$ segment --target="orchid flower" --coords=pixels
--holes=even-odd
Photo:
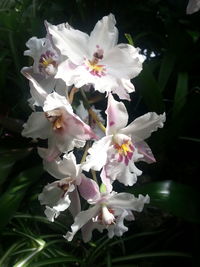
[[[48,139],[48,151],[46,159],[50,161],[56,158],[60,153],[67,152],[77,146],[79,147],[84,145],[85,140],[96,138],[96,136],[88,125],[83,122],[78,116],[74,114],[72,108],[70,104],[65,97],[61,96],[55,92],[48,95],[38,83],[31,76],[27,74],[27,78],[29,79],[33,86],[31,93],[33,97],[37,102],[43,108],[43,112],[33,112],[30,116],[26,124],[24,124],[24,128],[21,134],[26,137],[39,138],[44,139]]]
[[[82,211],[75,217],[74,222],[71,227],[71,231],[68,231],[64,237],[70,242],[79,229],[82,229],[82,233],[84,242],[88,242],[91,238],[93,229],[97,229],[102,232],[105,228],[108,232],[109,239],[115,235],[120,236],[129,229],[124,225],[124,219],[129,220],[134,220],[133,211],[141,212],[143,208],[145,203],[149,203],[149,195],[144,196],[140,195],[137,199],[134,195],[127,193],[117,193],[113,191],[109,191],[101,193],[98,186],[96,182],[88,178],[83,178],[79,187],[79,190],[82,197],[88,201],[88,203],[92,205],[88,210]]]
[[[156,161],[148,145],[143,140],[149,137],[152,132],[162,127],[165,120],[165,114],[159,115],[153,112],[150,112],[138,118],[127,126],[128,120],[128,113],[123,103],[115,100],[111,94],[108,95],[108,104],[106,112],[107,118],[106,136],[95,142],[88,151],[89,155],[87,156],[86,161],[83,165],[83,169],[86,171],[93,169],[99,171],[104,167],[102,173],[102,182],[110,188],[112,182],[117,179],[117,180],[125,185],[132,186],[137,180],[137,176],[141,175],[142,172],[135,166],[134,162],[141,160],[143,160],[149,163]]]
[[[22,68],[21,72],[24,76],[28,73],[36,80],[47,93],[51,93],[54,91],[62,95],[66,95],[68,88],[62,79],[55,79],[55,74],[57,73],[57,69],[60,63],[67,59],[67,57],[61,54],[59,50],[55,47],[52,41],[51,35],[48,32],[46,36],[47,37],[38,39],[37,37],[32,37],[26,42],[26,46],[30,49],[24,51],[24,55],[32,57],[33,61],[33,66],[27,67]],[[34,105],[39,105],[33,98],[29,99],[31,108],[34,109]],[[57,26],[60,28],[67,27],[61,24]],[[33,84],[30,82],[31,91]],[[45,25],[48,31],[47,23],[46,21]]]
[[[123,99],[130,100],[129,93],[134,92],[134,87],[130,80],[138,75],[142,69],[142,64],[144,60],[143,56],[139,54],[139,49],[127,44],[117,44],[118,38],[118,31],[115,25],[116,23],[114,15],[111,14],[104,17],[99,21],[98,21],[90,35],[74,29],[68,25],[66,27],[58,28],[60,27],[48,24],[48,30],[52,37],[53,42],[60,51],[61,54],[69,57],[59,65],[55,77],[63,79],[68,86],[74,84],[75,87],[79,88],[83,86],[83,85],[92,84],[96,90],[102,93],[107,92],[112,92],[117,94]]]
[[[53,222],[55,218],[57,218],[61,212],[69,208],[73,216],[77,215],[78,212],[80,212],[80,201],[79,196],[77,190],[77,186],[80,185],[82,177],[86,177],[81,172],[81,165],[76,163],[76,159],[72,151],[68,155],[64,155],[62,160],[49,162],[43,160],[44,169],[51,174],[55,178],[59,180],[45,186],[42,192],[39,196],[39,200],[42,205],[46,205],[45,213],[48,219]],[[44,149],[39,149],[40,156],[44,157],[45,153]]]

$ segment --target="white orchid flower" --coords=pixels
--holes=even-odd
[[[69,209],[73,216],[76,216],[79,211],[81,210],[80,203],[79,195],[77,191],[77,186],[80,185],[82,177],[86,177],[81,172],[80,164],[76,165],[76,159],[72,151],[68,155],[64,155],[62,160],[56,161],[51,162],[43,161],[44,169],[54,177],[59,180],[45,186],[41,194],[39,194],[39,200],[41,204],[46,206],[45,213],[48,219],[53,222],[55,218],[57,218],[61,212],[69,208]],[[44,149],[39,149],[39,152],[42,157],[45,156]]]
[[[79,147],[84,145],[85,140],[88,140],[92,138],[96,138],[96,136],[88,125],[83,122],[78,116],[74,114],[72,108],[70,104],[65,97],[61,96],[55,92],[48,95],[39,84],[31,76],[27,74],[27,78],[29,79],[33,86],[31,92],[32,96],[43,109],[43,112],[33,112],[30,116],[28,120],[24,125],[24,128],[21,134],[26,137],[46,139],[48,139],[48,151],[46,159],[50,161],[54,159],[61,153],[67,152],[77,146]]]
[[[70,242],[79,229],[82,229],[82,233],[84,242],[88,242],[91,238],[93,229],[97,229],[102,232],[105,229],[107,229],[109,238],[111,238],[115,235],[120,236],[129,229],[124,225],[124,219],[129,220],[135,220],[132,211],[142,212],[145,203],[149,203],[149,195],[144,196],[140,195],[137,199],[134,195],[127,193],[118,193],[109,191],[105,193],[101,193],[98,186],[95,181],[87,178],[83,178],[81,184],[79,185],[79,189],[81,196],[87,200],[92,205],[88,210],[82,211],[75,217],[74,222],[71,227],[71,231],[68,231],[64,237]]]
[[[30,49],[24,51],[24,55],[32,57],[33,61],[33,66],[27,67],[22,68],[21,73],[26,76],[26,73],[29,73],[41,86],[47,93],[51,93],[54,91],[62,95],[65,95],[68,88],[62,79],[55,79],[55,74],[57,73],[57,69],[60,63],[67,59],[67,57],[61,54],[59,50],[54,46],[51,37],[48,32],[45,38],[32,37],[26,42],[26,46]],[[37,105],[37,102],[35,102],[31,99],[33,105]],[[57,27],[64,27],[62,23]],[[47,21],[45,24],[46,28],[48,24]],[[30,87],[32,87],[32,83],[30,83]]]
[[[123,99],[130,100],[129,93],[134,92],[134,87],[130,80],[138,75],[142,69],[142,64],[144,60],[143,56],[139,54],[139,49],[127,44],[117,44],[118,38],[118,31],[115,25],[116,23],[114,15],[111,14],[104,17],[99,21],[98,21],[90,35],[72,28],[68,26],[60,28],[56,26],[48,24],[48,30],[52,37],[53,42],[58,49],[60,50],[61,54],[66,56],[69,58],[58,66],[58,70],[55,77],[63,79],[67,85],[73,85],[78,88],[82,87],[83,85],[92,84],[96,90],[102,93],[107,92],[112,92],[117,94]]]
[[[150,112],[138,118],[127,126],[128,120],[128,113],[123,103],[115,100],[111,94],[108,95],[108,104],[106,112],[107,114],[107,119],[106,136],[95,142],[88,151],[89,155],[87,156],[86,161],[83,165],[83,169],[86,171],[93,169],[99,172],[103,166],[104,168],[101,175],[103,183],[110,187],[112,182],[116,179],[125,185],[131,186],[137,181],[137,177],[143,173],[135,166],[135,161],[143,160],[149,163],[156,161],[148,145],[143,140],[148,138],[152,132],[162,127],[165,120],[165,114],[159,115],[153,112]]]

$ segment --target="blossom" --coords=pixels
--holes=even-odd
[[[200,0],[189,0],[188,3],[186,11],[187,14],[192,14],[200,10]]]
[[[110,187],[110,182],[112,183],[116,179],[125,185],[132,186],[137,180],[137,176],[141,175],[142,172],[135,166],[135,162],[142,160],[148,163],[155,162],[155,159],[149,147],[144,140],[150,136],[152,132],[162,127],[165,120],[165,114],[159,115],[153,112],[150,112],[136,119],[126,127],[128,120],[128,113],[123,103],[115,100],[111,94],[109,93],[107,111],[106,109],[107,118],[106,136],[95,142],[88,151],[89,155],[87,156],[86,161],[83,165],[83,169],[86,171],[92,169],[100,171],[103,166],[102,179],[103,183]]]
[[[98,21],[90,35],[80,31],[68,26],[66,27],[59,28],[53,25],[48,25],[48,30],[56,47],[60,50],[61,54],[69,57],[58,66],[58,70],[55,77],[63,79],[68,86],[73,84],[78,88],[82,87],[83,85],[92,84],[96,90],[102,93],[107,92],[111,92],[118,94],[120,98],[130,100],[129,93],[134,91],[134,87],[130,80],[138,75],[142,69],[142,64],[144,60],[143,56],[139,54],[139,49],[127,44],[117,44],[118,38],[118,31],[115,25],[116,23],[114,15],[111,14],[104,17],[99,21]]]
[[[85,176],[81,172],[80,164],[76,165],[76,160],[72,151],[68,155],[64,155],[62,160],[49,162],[43,161],[44,165],[44,169],[49,172],[52,176],[58,180],[52,183],[45,186],[42,192],[38,197],[41,205],[46,205],[45,212],[48,219],[53,222],[55,218],[57,218],[61,212],[69,208],[74,217],[80,210],[80,203],[79,196],[77,190],[77,186],[80,185],[82,177]],[[44,150],[40,148],[39,152],[42,157],[44,154]],[[71,202],[73,202],[71,206]]]
[[[24,128],[21,134],[26,137],[39,138],[44,139],[48,139],[48,151],[46,159],[50,161],[57,157],[61,153],[66,152],[72,150],[76,146],[83,146],[85,141],[92,138],[96,138],[96,136],[88,125],[83,122],[78,116],[74,114],[72,108],[70,104],[65,97],[59,95],[58,93],[54,92],[48,95],[43,89],[31,76],[27,74],[27,76],[32,83],[33,87],[32,95],[43,109],[43,112],[33,112],[30,116],[28,120],[24,125]]]
[[[127,193],[117,193],[113,191],[108,191],[104,193],[100,192],[97,184],[92,180],[85,177],[79,187],[80,192],[83,197],[92,205],[88,210],[82,211],[75,216],[74,222],[71,227],[71,231],[68,231],[64,237],[69,241],[71,241],[78,230],[82,228],[82,233],[84,242],[88,242],[92,236],[92,232],[95,228],[101,232],[105,229],[108,231],[109,238],[111,238],[115,235],[120,236],[129,229],[124,225],[124,219],[129,220],[135,220],[132,211],[142,212],[145,203],[149,203],[149,197],[147,194],[146,196],[140,195],[137,199],[134,195]]]
[[[33,61],[33,66],[29,67],[23,67],[21,72],[24,76],[28,73],[36,80],[47,93],[51,93],[54,91],[62,95],[65,95],[68,88],[64,82],[60,79],[55,79],[55,74],[57,73],[57,69],[59,65],[62,61],[66,60],[67,57],[61,54],[59,50],[55,47],[52,41],[51,37],[48,32],[45,38],[31,37],[26,43],[28,50],[24,51],[24,55],[32,57]],[[32,99],[28,100],[34,105],[38,105],[39,104]],[[33,84],[30,82],[31,91]],[[48,24],[47,21],[45,24],[46,28]],[[62,27],[63,24],[61,24],[57,27]]]

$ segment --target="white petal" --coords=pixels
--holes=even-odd
[[[43,163],[44,169],[48,172],[54,177],[58,179],[62,179],[67,177],[71,177],[75,178],[77,175],[77,169],[80,169],[78,165],[76,165],[76,160],[74,155],[73,152],[72,152],[67,155],[64,155],[63,160],[55,160],[51,162],[48,162],[44,160]]]
[[[192,14],[196,12],[200,9],[200,1],[198,0],[189,0],[186,11],[187,14]]]
[[[91,169],[93,169],[99,171],[105,164],[107,160],[107,151],[109,147],[112,140],[112,136],[106,136],[104,137],[98,141],[93,143],[92,147],[88,150],[88,153],[91,154],[87,156],[86,160],[87,161],[82,164],[82,169],[86,171],[88,171]]]
[[[126,186],[133,186],[137,181],[137,176],[141,175],[142,173],[135,165],[133,161],[130,161],[128,165],[126,165],[122,162],[114,161],[110,162],[108,162],[105,167],[108,179],[109,177],[111,181],[113,181],[118,180],[119,182],[124,184]]]
[[[87,34],[77,30],[67,27],[58,28],[58,27],[49,24],[48,26],[48,30],[49,32],[52,36],[53,41],[56,47],[60,50],[61,54],[66,56],[70,58],[70,59],[73,63],[78,65],[82,63],[85,57],[89,56],[88,55],[88,45],[89,37]]]
[[[60,212],[59,212],[54,209],[50,207],[46,206],[45,211],[44,212],[46,216],[49,221],[54,222],[55,219],[59,216]]]
[[[108,104],[106,112],[107,116],[107,120],[106,135],[114,134],[127,125],[128,119],[128,113],[124,104],[121,102],[116,101],[113,97],[112,94],[109,94],[108,99]]]
[[[149,196],[147,194],[146,196],[140,195],[137,199],[134,195],[127,193],[118,193],[120,194],[115,194],[115,195],[108,199],[107,204],[110,207],[132,210],[140,212],[143,210],[144,204],[148,204],[150,200]]]
[[[143,59],[139,53],[139,50],[130,45],[126,44],[120,44],[111,49],[105,56],[101,62],[104,65],[106,65],[107,72],[111,75],[119,79],[123,78],[124,79],[131,79],[135,77],[141,72],[142,68]]]
[[[116,27],[115,26],[116,22],[115,18],[113,14],[111,14],[109,15],[104,17],[99,21],[98,21],[90,35],[89,44],[89,48],[92,53],[93,53],[96,51],[97,45],[102,49],[105,51],[109,50],[110,49],[116,45],[118,40],[118,31]]]
[[[70,200],[72,204],[69,206],[69,210],[73,217],[74,218],[81,210],[81,205],[79,195],[77,188],[76,186],[75,189],[75,190],[69,194]]]
[[[59,108],[65,108],[68,112],[73,113],[73,110],[70,104],[67,100],[66,97],[62,96],[55,92],[53,93],[48,95],[44,103],[44,107],[43,108],[44,112],[50,111]]]
[[[42,87],[35,79],[34,77],[30,75],[31,71],[31,69],[24,67],[21,71],[24,76],[29,80],[31,85],[31,89],[30,91],[31,95],[37,104],[37,105],[42,106],[48,94],[47,93]]]
[[[124,100],[128,100],[128,101],[132,100],[130,98],[129,92],[130,93],[135,91],[134,85],[129,81],[131,80],[124,79],[120,79],[118,82],[118,87],[117,87],[114,89],[112,91],[113,94],[117,94],[118,95],[120,99]]]
[[[44,139],[48,138],[50,134],[51,126],[49,122],[45,117],[45,116],[44,112],[33,112],[29,117],[28,121],[24,124],[24,128],[22,132],[22,135],[26,137],[31,137],[34,139],[39,138]]]
[[[166,118],[165,113],[164,113],[161,115],[157,115],[157,114],[153,112],[150,112],[136,119],[130,124],[125,128],[120,130],[120,133],[122,133],[126,135],[132,135],[132,137],[133,141],[137,142],[143,140],[147,138],[151,135],[151,133],[155,131],[159,128],[162,128]]]
[[[78,230],[82,228],[90,219],[96,215],[99,209],[99,205],[95,205],[94,207],[88,209],[88,210],[80,212],[76,217],[75,216],[74,222],[71,227],[71,233],[69,230],[67,233],[64,237],[65,238],[69,241],[71,241]]]

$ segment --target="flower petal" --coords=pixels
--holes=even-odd
[[[101,62],[101,64],[105,65],[106,67],[107,72],[111,75],[119,79],[123,78],[124,79],[131,79],[135,77],[141,72],[142,68],[142,64],[144,60],[143,55],[142,57],[139,53],[139,49],[127,44],[119,44],[111,49],[105,56]]]
[[[94,180],[90,179],[83,175],[82,176],[81,184],[78,187],[78,189],[82,197],[86,200],[91,204],[94,202],[96,202],[96,200],[100,198],[99,186],[98,185]]]
[[[121,102],[116,101],[113,97],[112,94],[109,94],[108,99],[108,104],[106,112],[107,116],[107,120],[106,135],[113,134],[114,134],[127,125],[128,119],[128,113],[124,104]]]
[[[54,43],[56,47],[60,50],[61,54],[66,56],[69,57],[72,62],[77,65],[82,64],[84,57],[88,57],[88,46],[89,36],[85,33],[78,30],[76,30],[67,25],[64,27],[60,27],[49,24],[48,25],[48,30],[52,37]]]
[[[108,199],[107,205],[110,207],[132,210],[140,212],[143,210],[144,204],[148,204],[150,200],[149,196],[147,194],[146,196],[140,195],[137,199],[133,194],[125,193],[114,194],[111,198]]]
[[[39,138],[44,139],[48,138],[50,134],[51,126],[50,124],[45,117],[45,116],[44,112],[33,112],[29,117],[27,122],[24,124],[24,128],[22,132],[22,135],[26,137],[30,137],[34,139]]]
[[[115,18],[113,14],[109,14],[108,16],[104,16],[102,19],[97,22],[93,30],[90,35],[89,42],[88,46],[93,55],[97,48],[96,46],[98,45],[105,52],[113,47],[117,44],[118,38],[118,31],[116,27],[115,26],[116,22]]]
[[[142,154],[144,157],[139,160],[144,161],[150,164],[153,163],[157,162],[156,161],[156,159],[155,159],[153,154],[150,148],[146,142],[142,141],[138,142],[134,144],[140,154]]]
[[[37,104],[39,106],[43,106],[43,104],[48,94],[47,93],[42,87],[35,79],[34,77],[30,75],[30,69],[25,67],[25,68],[22,69],[21,72],[30,82],[31,87],[30,85],[31,90],[30,91],[31,95]]]
[[[94,142],[92,146],[88,151],[89,154],[91,154],[86,157],[86,163],[85,161],[82,165],[82,169],[86,171],[88,171],[91,169],[98,171],[104,166],[107,160],[107,151],[109,147],[112,140],[112,136],[106,136],[104,137],[98,141]],[[97,156],[98,154],[98,158]]]
[[[143,140],[147,138],[151,135],[151,133],[155,131],[159,128],[162,128],[166,118],[165,113],[161,114],[163,115],[158,115],[154,112],[150,112],[136,119],[130,124],[127,127],[120,130],[120,133],[122,133],[126,135],[132,135],[132,137],[133,141],[137,142]]]
[[[69,195],[71,203],[73,203],[69,206],[69,210],[73,217],[74,218],[81,210],[81,205],[79,195],[77,188],[76,186],[75,189],[75,190],[71,192],[70,193]]]
[[[87,210],[81,212],[75,217],[74,222],[71,227],[71,233],[69,230],[67,233],[64,237],[65,238],[69,241],[71,241],[78,230],[82,228],[90,219],[96,215],[99,209],[99,205],[95,205],[94,207],[90,208]]]

